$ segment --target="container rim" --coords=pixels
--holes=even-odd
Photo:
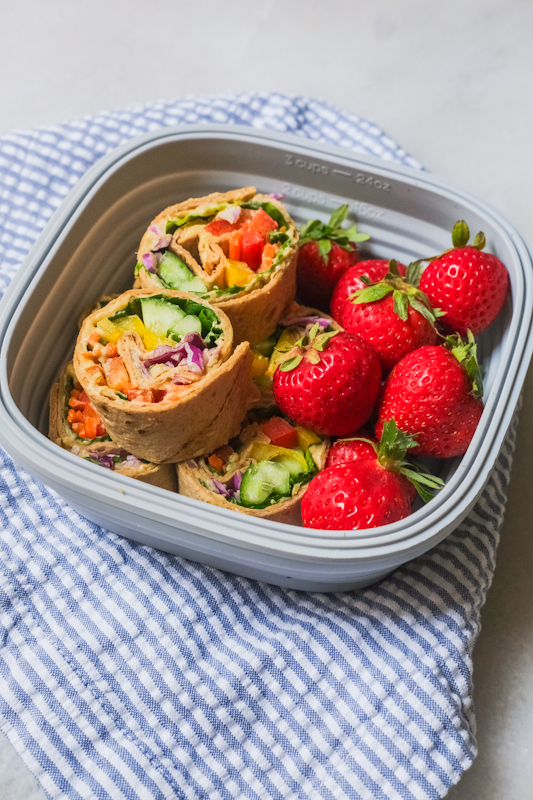
[[[242,546],[313,558],[374,558],[408,550],[435,536],[434,526],[438,524],[444,535],[465,516],[486,482],[498,454],[517,402],[533,348],[532,324],[533,290],[531,283],[532,255],[516,228],[486,203],[434,176],[390,161],[293,136],[239,126],[205,124],[167,128],[130,140],[102,158],[88,170],[55,213],[22,264],[0,303],[0,422],[0,442],[34,473],[39,474],[45,482],[68,487],[73,491],[86,483],[91,487],[84,494],[100,503],[103,497],[116,508],[122,506],[146,519],[156,518],[169,525],[202,530],[205,535],[234,542],[235,537],[228,538],[228,526]],[[515,252],[522,270],[507,341],[495,381],[499,389],[487,398],[484,417],[468,450],[447,486],[431,503],[400,522],[367,531],[321,531],[253,518],[136,482],[132,493],[132,479],[107,472],[60,449],[30,424],[16,406],[9,390],[7,370],[7,352],[14,327],[34,283],[38,281],[67,231],[86,204],[114,170],[144,151],[167,142],[201,138],[229,139],[290,149],[303,155],[314,154],[331,162],[364,169],[370,167],[374,172],[397,177],[412,185],[427,188],[470,205],[489,220]],[[452,491],[457,502],[450,508],[443,507]],[[461,488],[466,472],[469,479],[468,486]],[[158,499],[156,512],[153,503],[154,492]]]

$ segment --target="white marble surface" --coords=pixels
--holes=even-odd
[[[377,122],[430,170],[488,200],[514,222],[533,243],[531,132],[533,128],[533,4],[527,0],[449,0],[445,4],[430,0],[376,0],[372,4],[354,0],[284,0],[265,0],[260,4],[234,0],[187,3],[174,0],[89,0],[84,4],[65,0],[21,0],[16,4],[0,3],[0,132],[51,123],[108,109],[182,95],[264,89],[316,96]],[[483,614],[483,628],[473,656],[480,756],[449,795],[452,800],[525,800],[533,795],[533,494],[529,453],[533,450],[533,376],[530,372],[497,571]],[[0,797],[12,800],[42,800],[44,794],[5,738],[0,733]]]

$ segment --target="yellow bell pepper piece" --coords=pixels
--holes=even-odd
[[[149,351],[155,350],[158,346],[163,345],[167,345],[174,346],[177,344],[175,341],[164,336],[159,336],[157,335],[147,328],[145,328],[145,332],[143,337],[143,341],[145,348]]]
[[[123,331],[107,318],[101,318],[96,325],[97,330],[101,332],[104,344],[111,343],[116,344],[118,340],[122,335]]]
[[[256,273],[244,262],[228,259],[226,265],[225,275],[227,288],[235,285],[241,287],[246,286],[254,278]]]
[[[298,462],[301,466],[304,472],[308,470],[307,463],[303,454],[298,450],[290,449],[277,446],[254,440],[250,445],[249,456],[257,461],[269,461],[279,456],[287,456]]]
[[[321,443],[321,440],[319,436],[311,430],[305,428],[300,426],[296,426],[298,437],[298,443],[300,448],[305,452],[311,444]]]
[[[269,365],[269,361],[266,357],[259,353],[252,351],[254,356],[252,364],[251,372],[252,378],[258,377],[264,375]]]
[[[116,327],[120,328],[121,331],[126,332],[134,332],[138,333],[142,340],[144,337],[146,329],[141,319],[138,315],[131,315],[119,318],[114,323]]]

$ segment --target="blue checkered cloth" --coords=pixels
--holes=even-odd
[[[1,451],[0,626],[0,725],[50,798],[233,800],[440,799],[471,763],[476,753],[471,657],[482,606],[491,581],[510,472],[516,425],[515,419],[483,496],[465,522],[438,547],[401,568],[377,585],[358,592],[322,595],[286,590],[226,574],[133,543],[88,522],[52,492],[18,467]],[[239,123],[307,137],[416,167],[418,163],[373,124],[313,99],[261,93],[163,102],[0,137],[0,287],[3,291],[41,230],[75,183],[98,158],[131,137],[165,126],[198,122]]]

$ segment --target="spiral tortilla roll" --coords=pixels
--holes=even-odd
[[[81,438],[75,434],[67,420],[71,392],[77,383],[72,361],[63,368],[58,381],[51,389],[49,407],[49,438],[58,445],[81,458],[97,462],[115,472],[173,492],[177,492],[177,478],[174,466],[170,464],[156,464],[142,461],[121,450],[112,441],[107,433],[95,439]]]
[[[259,398],[250,376],[252,355],[246,342],[232,351],[233,338],[230,321],[221,309],[214,309],[205,301],[192,294],[174,291],[130,290],[89,316],[83,323],[75,349],[74,366],[77,378],[93,403],[114,443],[140,458],[156,463],[177,462],[209,452],[235,436],[247,412]],[[178,312],[182,315],[173,327],[169,318]],[[185,323],[192,323],[196,328],[184,335]],[[204,323],[210,329],[204,342],[203,335]],[[165,336],[172,328],[175,339]]]
[[[240,436],[245,440],[240,449],[228,464],[228,469],[224,476],[216,475],[205,458],[190,460],[177,465],[179,494],[223,508],[264,519],[296,525],[301,525],[301,504],[309,482],[302,484],[292,496],[286,497],[264,508],[250,508],[231,501],[217,490],[217,486],[231,486],[236,473],[244,474],[248,466],[254,463],[252,442],[256,440],[264,443],[265,438],[256,422],[251,422],[249,418],[243,427]],[[309,449],[317,469],[311,474],[313,475],[324,470],[331,441],[325,436],[321,442],[310,445]],[[279,414],[279,408],[273,415]]]
[[[281,202],[267,195],[257,194],[254,187],[247,188],[190,199],[165,209],[150,224],[141,241],[138,256],[136,285],[153,289],[164,287],[198,292],[228,315],[232,325],[236,345],[242,341],[259,342],[273,332],[278,321],[293,300],[296,292],[296,264],[299,235],[295,224]],[[248,266],[240,244],[232,239],[240,230],[254,225],[255,234],[260,228],[264,241],[261,261]],[[180,284],[184,276],[180,273],[177,285],[173,283],[175,273],[166,271],[168,259],[167,252],[181,260],[185,272],[195,284]],[[234,223],[225,218],[221,221],[220,214],[231,217],[239,215]],[[277,226],[267,232],[268,223]]]

